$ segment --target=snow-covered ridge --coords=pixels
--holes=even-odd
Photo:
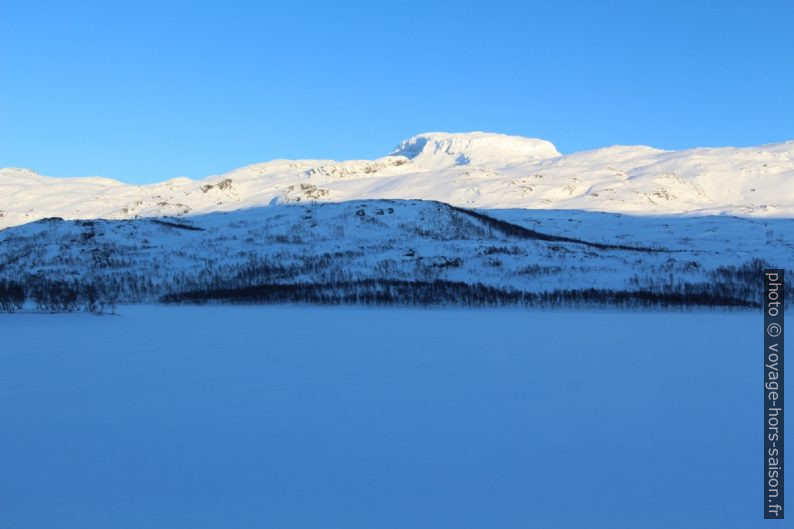
[[[794,217],[794,141],[749,148],[703,148],[668,152],[643,146],[616,146],[562,156],[548,141],[504,135],[476,132],[463,134],[425,133],[403,141],[387,156],[371,161],[283,160],[254,164],[200,180],[178,178],[150,185],[130,185],[104,178],[52,178],[24,169],[0,169],[0,229],[47,217],[124,219],[154,216],[179,216],[283,203],[313,201],[337,202],[364,199],[430,199],[466,207],[491,208],[572,209],[639,214],[726,214],[748,217]]]

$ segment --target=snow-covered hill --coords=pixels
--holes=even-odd
[[[651,303],[697,305],[757,304],[761,260],[781,267],[794,260],[794,219],[746,219],[727,216],[705,217],[644,217],[562,210],[469,210],[429,201],[374,200],[326,204],[290,204],[181,218],[153,218],[129,220],[43,220],[0,231],[0,279],[25,283],[32,298],[42,282],[67,282],[81,288],[93,284],[110,298],[128,302],[155,301],[170,295],[196,301],[206,297],[242,301],[269,301],[515,304],[514,295],[553,295],[546,302],[554,304],[586,301],[618,306],[623,298],[608,298],[607,291],[620,293],[628,304],[644,303],[652,293]],[[576,297],[589,288],[599,291],[582,300]],[[268,284],[266,291],[251,290]]]
[[[752,148],[704,148],[669,152],[642,146],[617,146],[562,156],[549,141],[477,132],[463,134],[425,133],[404,141],[387,156],[371,161],[279,160],[251,165],[197,181],[181,178],[150,185],[130,185],[104,178],[52,178],[24,169],[0,169],[0,229],[47,217],[127,219],[156,216],[180,216],[283,203],[312,201],[335,202],[365,199],[428,199],[471,208],[572,209],[640,214],[728,214],[749,217],[794,217],[794,141]]]

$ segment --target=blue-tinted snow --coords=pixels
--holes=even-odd
[[[12,529],[169,528],[519,529],[533,528],[761,528],[761,317],[752,313],[650,313],[256,307],[122,307],[120,316],[0,314],[0,527]]]

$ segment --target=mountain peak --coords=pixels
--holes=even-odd
[[[99,177],[55,178],[20,169],[0,169],[0,229],[49,217],[127,219],[139,217],[180,216],[291,202],[338,202],[363,199],[418,199],[433,200],[470,208],[502,208],[569,209],[660,215],[725,213],[751,217],[794,217],[794,143],[737,148],[707,148],[671,151],[639,146],[616,146],[560,156],[552,144],[544,140],[480,132],[456,134],[436,132],[420,134],[404,141],[388,156],[374,160],[279,160],[249,166],[201,180],[180,178],[141,187]]]
[[[546,140],[501,134],[481,132],[455,133],[431,132],[417,135],[401,142],[389,155],[394,156],[405,156],[418,166],[430,169],[438,169],[460,165],[488,165],[492,164],[505,165],[516,162],[536,160],[560,156],[554,145]]]

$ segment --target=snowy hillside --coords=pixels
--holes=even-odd
[[[711,305],[752,306],[758,303],[758,260],[784,265],[794,260],[794,219],[745,219],[727,216],[705,217],[642,217],[575,211],[520,210],[468,210],[437,202],[379,200],[323,204],[291,204],[180,218],[66,221],[57,219],[43,220],[0,231],[0,280],[25,283],[30,300],[55,283],[93,289],[103,298],[126,302],[165,300],[267,302],[446,304],[482,305],[501,304]],[[59,308],[42,298],[41,307]]]
[[[130,219],[155,216],[180,216],[284,203],[314,201],[329,202],[369,199],[427,199],[472,208],[574,209],[639,214],[728,214],[749,217],[794,217],[794,141],[752,148],[705,148],[670,152],[641,146],[617,146],[561,156],[552,144],[543,140],[484,133],[450,134],[429,132],[404,141],[387,156],[371,161],[279,160],[251,165],[198,181],[180,178],[150,185],[130,185],[104,178],[51,178],[23,169],[0,169],[0,229],[48,217],[71,219]]]

